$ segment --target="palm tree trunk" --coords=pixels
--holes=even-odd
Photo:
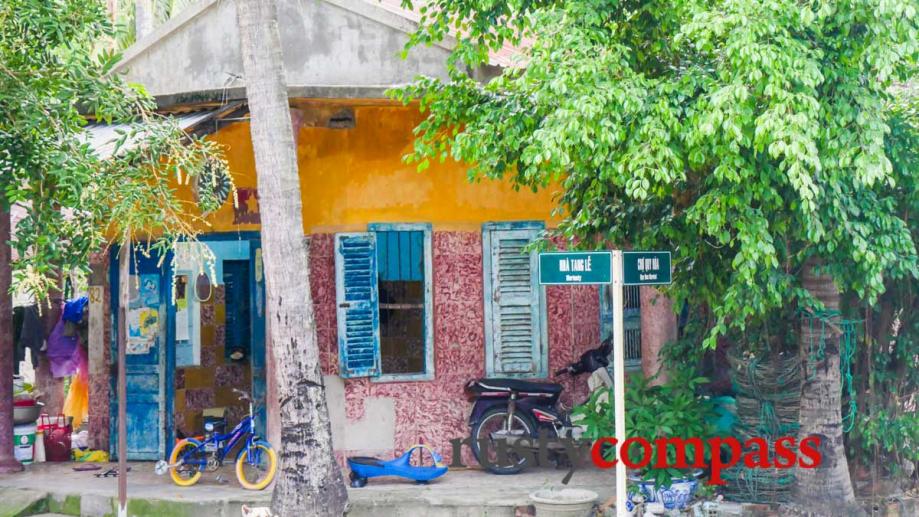
[[[154,2],[151,0],[135,0],[135,14],[134,18],[135,26],[135,41],[139,41],[145,37],[155,29],[155,23]]]
[[[319,364],[319,355],[310,289],[308,260],[303,232],[301,198],[296,153],[286,88],[275,0],[237,0],[237,19],[251,121],[250,129],[254,150],[260,203],[270,340],[277,373],[281,420],[281,465],[272,500],[273,512],[282,516],[341,516],[347,503],[347,495],[340,468],[334,458],[329,417]]]
[[[799,440],[812,435],[819,437],[822,460],[817,468],[797,468],[796,473],[796,503],[819,515],[858,515],[864,512],[856,504],[844,447],[841,408],[840,337],[839,329],[829,326],[801,324],[801,355],[805,365],[799,416]],[[827,311],[838,311],[840,307],[840,294],[831,277],[817,272],[817,264],[812,261],[804,266],[801,279],[804,287],[818,300],[822,302]],[[808,345],[817,346],[821,339],[825,339],[825,354],[813,364],[808,362],[808,354],[814,353]]]
[[[15,357],[13,344],[12,311],[12,296],[10,292],[11,278],[11,251],[9,243],[11,239],[11,215],[9,210],[0,206],[0,473],[18,472],[24,469],[13,455],[13,378]]]

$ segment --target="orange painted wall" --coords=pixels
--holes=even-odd
[[[298,148],[305,234],[344,231],[363,231],[370,222],[429,222],[438,230],[478,230],[484,221],[537,220],[552,222],[553,197],[558,189],[548,189],[535,193],[528,191],[514,191],[508,182],[487,180],[472,184],[468,182],[464,167],[452,161],[443,164],[435,163],[424,172],[417,172],[415,166],[403,163],[401,157],[411,149],[414,128],[422,117],[416,108],[398,105],[353,106],[356,124],[352,129],[305,127],[300,130]],[[224,145],[231,172],[238,188],[256,187],[255,166],[247,122],[235,122],[222,127],[208,138]],[[234,225],[232,205],[228,203],[208,219],[213,224],[209,231],[234,231],[257,230],[258,225]]]

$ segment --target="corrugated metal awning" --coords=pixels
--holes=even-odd
[[[84,128],[87,142],[101,159],[109,159],[114,153],[118,140],[122,137],[123,133],[130,130],[131,126],[127,124],[113,124],[95,123],[88,125]],[[217,108],[171,115],[167,115],[175,120],[181,129],[188,131],[212,118],[223,110]],[[143,138],[143,133],[137,133],[128,137],[122,146],[121,150],[130,149],[137,145]]]

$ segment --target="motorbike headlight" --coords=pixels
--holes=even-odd
[[[210,423],[205,423],[205,431],[211,432],[214,430],[214,426],[213,423],[212,423],[208,422]]]

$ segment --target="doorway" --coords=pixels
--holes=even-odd
[[[174,400],[175,410],[174,435],[176,439],[191,436],[199,436],[204,432],[204,418],[225,418],[229,430],[248,414],[248,403],[241,401],[234,389],[242,390],[252,395],[260,406],[264,406],[264,283],[261,275],[255,273],[260,266],[260,248],[258,239],[244,240],[205,240],[202,244],[209,247],[217,260],[210,272],[197,271],[192,267],[177,269],[175,282],[176,316],[176,356],[174,382]],[[264,434],[264,419],[258,419],[257,428]]]
[[[232,426],[248,414],[248,403],[243,403],[233,388],[250,392],[256,402],[256,428],[259,434],[266,435],[265,420],[265,303],[264,276],[261,269],[261,248],[257,233],[247,236],[235,233],[231,235],[219,234],[203,237],[201,242],[177,244],[174,253],[161,262],[157,256],[145,257],[139,252],[130,258],[131,290],[127,315],[129,330],[127,346],[127,459],[132,460],[155,460],[167,457],[177,438],[202,435],[204,415],[222,414]],[[112,357],[117,357],[119,263],[116,250],[110,263],[111,311],[113,324],[111,345]],[[117,399],[114,374],[111,381],[110,418],[111,452],[117,457]],[[200,266],[201,246],[207,246],[217,259],[213,267]]]

